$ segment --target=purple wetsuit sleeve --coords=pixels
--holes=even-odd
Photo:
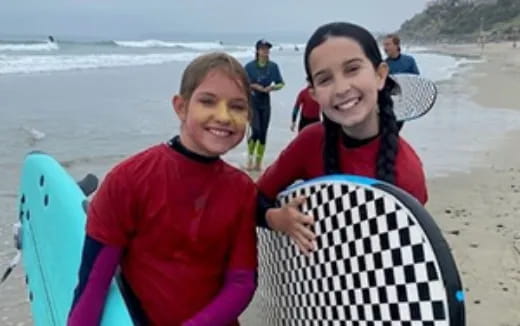
[[[75,290],[73,303],[70,311],[67,326],[98,326],[101,318],[108,289],[112,280],[121,257],[122,250],[116,247],[106,246],[94,239],[87,236],[84,245],[81,265],[79,273],[79,282]]]
[[[253,270],[231,270],[227,273],[224,286],[216,298],[206,307],[192,318],[181,325],[183,326],[228,326],[232,324],[245,309],[253,297],[256,287],[256,272]]]

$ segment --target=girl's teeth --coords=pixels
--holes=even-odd
[[[224,137],[224,136],[228,136],[230,133],[227,131],[218,130],[214,129],[210,129],[210,132],[217,136]]]
[[[340,108],[338,109],[346,110],[351,108],[358,104],[359,100],[360,99],[355,99],[348,101],[348,102],[338,106]]]

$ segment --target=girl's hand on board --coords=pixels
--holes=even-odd
[[[314,248],[314,241],[316,237],[314,233],[310,230],[310,226],[314,225],[314,221],[313,217],[303,214],[298,207],[305,202],[306,198],[304,197],[297,197],[285,205],[280,208],[272,208],[267,211],[266,216],[268,226],[273,230],[282,232],[289,236],[297,245],[302,252],[308,255]]]

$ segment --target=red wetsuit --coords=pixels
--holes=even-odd
[[[297,180],[306,180],[324,175],[323,149],[324,143],[324,126],[320,123],[316,123],[304,129],[282,152],[277,159],[265,172],[260,178],[257,183],[261,194],[271,200],[275,199],[278,193]],[[421,161],[413,149],[403,138],[399,137],[398,150],[395,161],[395,184],[409,193],[424,204],[427,200],[427,193],[424,173]],[[361,146],[347,147],[340,136],[337,147],[339,152],[340,168],[342,173],[375,178],[376,174],[376,165],[377,157],[380,146],[380,136]],[[260,220],[258,224],[263,224]]]
[[[238,325],[236,318],[252,297],[255,286],[256,255],[255,210],[256,192],[255,185],[247,175],[218,158],[198,160],[185,154],[177,139],[177,151],[166,144],[157,145],[122,162],[108,174],[89,207],[87,226],[87,235],[80,274],[80,283],[77,288],[69,325],[90,325],[84,320],[96,321],[99,316],[88,318],[90,312],[100,314],[100,308],[93,309],[111,278],[118,263],[121,267],[122,276],[136,299],[147,320],[147,325]]]
[[[292,122],[295,123],[298,115],[298,111],[301,109],[300,119],[298,127],[298,131],[300,131],[306,126],[316,122],[320,121],[320,106],[312,97],[309,90],[309,87],[307,87],[300,91],[300,92],[295,103],[292,116]]]

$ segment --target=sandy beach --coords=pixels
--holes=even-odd
[[[463,172],[447,172],[440,176],[428,176],[429,200],[427,207],[439,224],[453,250],[467,293],[467,326],[520,326],[520,157],[517,153],[520,140],[520,128],[507,127],[490,137],[495,145],[476,153],[476,158],[466,164],[472,168]],[[52,149],[62,159],[66,160],[71,149],[89,145],[89,151],[100,148],[114,155],[99,151],[103,156],[75,159],[67,168],[75,178],[91,171],[101,177],[121,157],[165,138],[172,129],[168,94],[176,87],[171,74],[163,71],[180,69],[172,64],[165,66],[136,67],[117,70],[99,70],[36,75],[32,78],[20,76],[5,78],[0,90],[19,101],[10,107],[29,107],[31,101],[24,102],[20,94],[12,94],[12,88],[41,90],[37,93],[40,103],[75,108],[79,111],[70,110],[71,128],[83,132],[63,144],[64,136],[56,131],[60,126],[35,124],[50,135],[39,144]],[[452,78],[439,84],[440,97],[455,97],[460,93],[488,111],[503,109],[520,111],[519,97],[520,73],[520,49],[514,49],[510,43],[487,44],[483,51],[478,45],[437,45],[428,51],[463,57],[481,61],[472,63]],[[13,255],[11,225],[16,215],[16,190],[19,152],[27,152],[23,140],[13,137],[7,139],[5,150],[13,158],[2,166],[9,172],[1,171],[4,184],[0,186],[0,273]],[[0,287],[0,326],[19,326],[31,324],[22,269],[19,265],[12,277]],[[304,81],[301,71],[300,58],[280,57],[287,79],[286,94],[275,99],[285,111],[279,111],[272,128],[280,147],[293,135],[288,131],[290,106],[299,87]],[[479,123],[484,130],[496,129],[497,125],[487,125],[487,119],[475,115],[468,127],[461,113],[472,112],[468,107],[450,120],[446,120],[441,132],[446,134],[453,127],[453,133],[475,135],[487,140],[487,132],[479,132]],[[448,165],[466,143],[460,142],[447,149],[444,157],[431,150],[432,146],[449,146],[449,135],[443,134],[444,145],[415,139],[414,145],[428,155],[422,156],[428,173],[428,165],[435,161],[446,161]],[[95,113],[86,116],[92,120],[74,119],[76,113],[102,106],[110,107],[98,120]],[[105,142],[107,135],[94,128],[104,120],[108,122],[107,132],[129,142]],[[65,85],[75,85],[66,91],[75,95],[54,100],[53,93]],[[410,136],[417,127],[422,121],[408,123],[403,130],[406,137]],[[243,146],[230,157],[237,162],[245,158]],[[268,326],[245,317],[242,324],[246,326]],[[115,80],[104,91],[98,80]],[[26,115],[42,124],[46,117],[34,118],[28,108]],[[268,159],[276,157],[279,149],[275,148],[268,155]],[[97,138],[86,140],[87,134],[97,134]],[[129,94],[128,99],[119,97],[121,93]],[[123,130],[116,129],[120,125],[127,125]],[[141,118],[155,117],[158,121]],[[146,82],[154,86],[147,89]],[[438,112],[432,112],[424,120]],[[135,115],[125,115],[126,111]]]
[[[478,153],[475,167],[465,173],[452,173],[444,177],[428,178],[429,198],[427,208],[437,221],[453,251],[466,292],[467,326],[520,326],[520,155],[518,155],[518,143],[520,139],[520,130],[505,133],[497,146]],[[518,86],[520,82],[520,49],[513,49],[511,43],[487,44],[483,52],[478,45],[446,45],[431,47],[429,51],[458,56],[480,61],[448,81],[439,85],[439,94],[453,93],[455,89],[471,93],[471,98],[479,105],[490,109],[497,108],[520,110],[518,102]],[[256,323],[248,323],[245,318],[245,325],[261,326]],[[459,120],[459,128],[464,129],[464,122]]]
[[[453,174],[448,177],[428,179],[430,196],[427,208],[436,218],[453,250],[467,293],[467,325],[476,326],[492,325],[503,326],[520,326],[520,158],[518,154],[519,130],[505,134],[501,145],[481,153],[480,166],[473,169],[468,173]],[[476,90],[473,100],[485,107],[520,109],[518,93],[520,81],[520,49],[514,49],[510,43],[487,44],[482,53],[478,45],[465,45],[461,46],[445,45],[438,46],[434,50],[447,54],[467,56],[484,59],[482,63],[478,63],[471,70],[460,77]]]

